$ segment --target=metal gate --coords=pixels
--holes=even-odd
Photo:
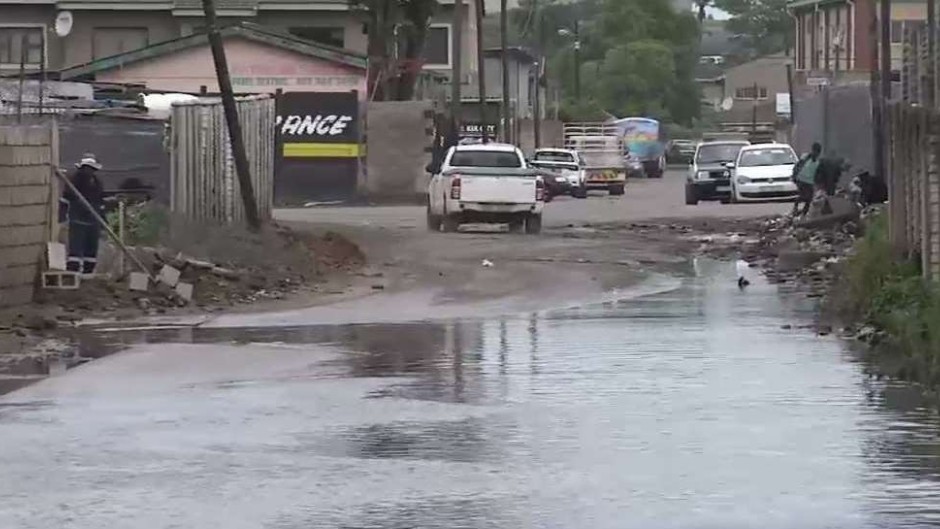
[[[275,201],[277,205],[288,206],[317,201],[346,201],[356,196],[358,178],[363,154],[361,118],[357,92],[333,93],[290,92],[277,95],[276,139],[277,143],[277,162],[275,180]]]

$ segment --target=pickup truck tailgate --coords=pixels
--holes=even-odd
[[[536,202],[536,177],[506,176],[483,176],[461,175],[461,201],[480,203],[507,204],[527,204]]]

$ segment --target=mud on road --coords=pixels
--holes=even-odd
[[[558,306],[600,297],[607,292],[637,284],[656,275],[686,272],[689,260],[697,245],[696,234],[746,229],[748,220],[785,213],[790,204],[723,205],[716,202],[690,206],[682,204],[684,174],[674,169],[661,180],[632,180],[623,198],[597,194],[581,200],[561,196],[545,207],[543,233],[538,236],[507,233],[503,226],[465,226],[458,234],[433,232],[427,230],[424,206],[385,206],[366,208],[328,207],[277,211],[277,220],[298,229],[311,226],[338,231],[361,246],[370,264],[364,274],[364,290],[380,293],[358,306],[365,312],[385,310],[392,304],[407,304],[407,319],[425,319],[456,308],[520,311]],[[226,324],[236,323],[233,319],[222,317]]]

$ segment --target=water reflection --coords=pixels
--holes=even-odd
[[[803,298],[780,296],[773,286],[757,282],[742,293],[731,275],[707,263],[680,289],[647,297],[517,316],[416,323],[245,329],[152,330],[81,335],[79,348],[88,356],[138,343],[136,350],[67,374],[73,394],[19,392],[0,401],[0,426],[10,448],[0,452],[0,466],[9,478],[0,483],[0,494],[27,494],[36,501],[66,505],[72,527],[89,528],[112,519],[94,506],[107,505],[108,512],[135,512],[143,499],[125,491],[148,490],[146,502],[159,512],[187,513],[176,519],[131,519],[133,527],[163,527],[192,521],[193,512],[242,527],[540,527],[645,528],[674,527],[894,527],[940,523],[940,419],[903,387],[871,383],[835,340],[781,327],[808,322],[816,309]],[[0,512],[0,527],[61,527],[66,516],[15,504]],[[70,454],[80,471],[47,462],[47,454]],[[117,368],[146,360],[162,367],[158,374]],[[175,356],[173,345],[141,350],[140,343],[198,345]],[[217,360],[236,371],[223,377],[210,368]],[[191,373],[201,368],[193,358],[209,363],[205,376]],[[41,401],[43,405],[30,408],[13,405]],[[130,381],[108,378],[116,372]]]

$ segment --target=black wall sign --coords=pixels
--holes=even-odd
[[[293,92],[281,94],[277,100],[276,128],[280,154],[285,158],[347,158],[360,156],[360,137],[359,101],[356,93],[334,93]]]
[[[481,123],[474,123],[462,123],[460,127],[460,135],[466,137],[482,136],[483,127]],[[486,124],[487,137],[494,138],[496,135],[496,125],[491,123]]]

